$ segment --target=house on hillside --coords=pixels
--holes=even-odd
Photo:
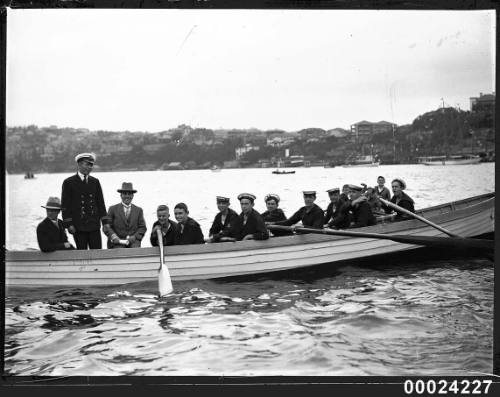
[[[495,107],[495,94],[494,92],[491,94],[486,94],[480,93],[479,97],[470,97],[470,107],[472,112],[482,110],[490,110],[494,111]]]
[[[361,137],[365,137],[370,138],[377,134],[381,133],[392,132],[397,126],[396,124],[385,121],[371,122],[364,120],[350,126],[351,130],[351,135],[356,141]]]

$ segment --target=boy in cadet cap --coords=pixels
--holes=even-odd
[[[234,228],[228,234],[236,240],[248,240],[252,239],[259,240],[267,240],[269,237],[269,233],[262,217],[253,207],[256,196],[250,193],[240,193],[237,198],[240,202],[242,212],[240,214]]]
[[[348,185],[349,193],[349,198],[351,202],[350,209],[352,216],[352,221],[349,227],[351,228],[355,228],[368,226],[376,224],[376,220],[373,214],[370,206],[367,201],[366,197],[362,195],[363,188],[360,186],[350,184]]]
[[[324,211],[317,205],[314,202],[316,198],[316,191],[303,191],[303,195],[304,201],[305,206],[301,207],[294,215],[286,220],[277,222],[274,224],[279,225],[291,226],[301,221],[303,226],[306,227],[322,229],[324,222]]]
[[[100,226],[102,219],[106,214],[106,209],[101,186],[99,180],[89,175],[93,168],[96,158],[95,154],[91,153],[81,153],[76,156],[75,160],[78,169],[76,174],[68,178],[63,181],[61,198],[63,207],[62,214],[64,225],[73,236],[77,249],[98,249],[102,248]]]
[[[46,209],[47,216],[36,228],[38,244],[42,252],[52,252],[58,250],[62,250],[75,249],[68,241],[64,226],[62,221],[58,219],[58,215],[61,210],[61,200],[57,197],[49,197],[45,206],[40,206]]]
[[[222,196],[216,196],[216,202],[219,212],[215,217],[211,227],[209,231],[209,238],[207,242],[219,242],[230,241],[234,240],[230,237],[230,231],[233,226],[237,221],[238,215],[233,209],[229,208],[230,204],[230,198]]]
[[[282,209],[278,207],[280,201],[280,197],[277,194],[271,193],[266,195],[264,199],[266,206],[267,210],[261,214],[264,221],[266,225],[272,225],[276,223],[274,222],[282,221],[287,219]],[[277,237],[279,236],[290,235],[293,233],[285,230],[273,230],[272,235]]]

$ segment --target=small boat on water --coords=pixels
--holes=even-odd
[[[24,174],[24,179],[35,179],[34,173],[32,172],[26,172],[25,176]]]
[[[279,170],[277,169],[271,172],[274,174],[295,174],[295,170],[288,171],[284,170]]]
[[[367,155],[363,156],[359,155],[352,158],[347,158],[346,163],[341,166],[344,167],[377,167],[380,165],[380,161],[375,157],[371,155]]]
[[[221,170],[221,168],[215,165],[211,167],[211,171],[214,172],[220,172]]]
[[[173,280],[206,279],[246,275],[300,268],[316,265],[391,253],[419,248],[419,245],[400,243],[385,239],[307,234],[298,234],[289,236],[274,237],[264,241],[253,240],[212,244],[171,246],[165,247],[164,259]],[[7,287],[60,286],[83,285],[116,285],[157,279],[160,260],[158,247],[58,251],[50,253],[34,251],[5,251],[5,279]],[[495,192],[418,210],[418,214],[458,235],[472,237],[494,232],[494,210]],[[377,225],[355,229],[360,232],[417,236],[444,236],[442,232],[416,219],[391,223],[387,217],[381,217]]]
[[[459,154],[461,155],[439,156],[432,156],[418,157],[418,163],[431,166],[440,165],[461,165],[476,164],[480,163],[481,159],[479,155],[465,154]]]

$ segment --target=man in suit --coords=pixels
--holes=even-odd
[[[103,226],[103,231],[108,237],[107,248],[141,247],[141,241],[147,229],[142,208],[132,204],[133,197],[137,190],[133,189],[132,183],[128,182],[122,182],[122,188],[117,190],[120,194],[121,199],[121,203],[109,207],[107,215],[109,221],[108,225]]]
[[[194,244],[205,244],[204,237],[200,225],[193,219],[189,217],[189,213],[187,205],[184,203],[178,203],[174,208],[174,214],[176,219],[178,223],[176,232],[175,245]]]
[[[49,197],[46,206],[41,207],[46,209],[47,216],[37,227],[37,238],[39,246],[42,252],[50,252],[58,250],[62,250],[75,249],[68,241],[64,226],[62,221],[58,219],[58,215],[61,210],[61,203],[59,197]]]
[[[102,219],[106,214],[106,209],[100,183],[98,179],[89,175],[92,169],[96,158],[94,153],[80,153],[75,158],[78,168],[77,173],[63,181],[61,198],[62,202],[62,213],[64,225],[73,236],[78,249],[98,249],[102,248],[100,225]]]

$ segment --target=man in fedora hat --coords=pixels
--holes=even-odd
[[[92,170],[96,157],[94,153],[81,153],[74,158],[78,168],[77,173],[63,181],[61,198],[62,202],[62,215],[64,225],[73,236],[76,244],[77,249],[98,249],[102,248],[100,225],[102,219],[106,214],[106,209],[101,186],[99,180],[89,175]]]
[[[40,206],[46,209],[47,216],[37,227],[37,238],[40,249],[44,252],[50,252],[60,250],[75,249],[68,241],[64,226],[62,221],[58,219],[58,215],[61,210],[61,200],[57,197],[49,197],[46,206]]]
[[[107,244],[108,248],[141,247],[141,241],[147,229],[142,208],[132,204],[133,196],[138,191],[134,189],[132,183],[123,181],[121,189],[116,190],[120,193],[121,203],[109,207],[107,215],[109,219],[109,224],[103,226],[103,230],[108,238]]]

